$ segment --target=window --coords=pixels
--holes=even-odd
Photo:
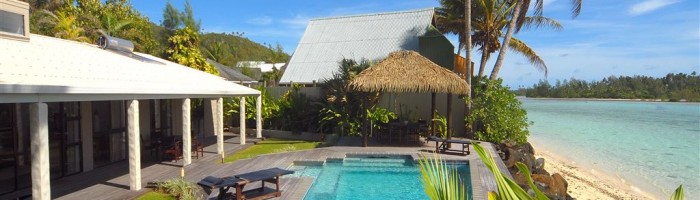
[[[0,37],[12,39],[29,40],[29,5],[25,2],[14,0],[0,0]]]
[[[9,11],[0,10],[0,23],[0,31],[10,33],[21,35],[24,35],[24,16],[19,14],[8,12]]]

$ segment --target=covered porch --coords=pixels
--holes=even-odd
[[[224,98],[240,97],[239,113],[243,122],[245,118],[245,98],[256,98],[257,121],[255,137],[261,137],[261,99],[259,91],[223,80],[219,77],[146,54],[99,49],[95,46],[32,34],[29,41],[0,39],[0,51],[8,53],[0,54],[0,60],[4,60],[0,77],[0,137],[3,141],[0,145],[0,179],[2,183],[0,199],[6,195],[25,196],[30,194],[33,199],[53,199],[52,187],[75,176],[90,173],[93,169],[116,167],[114,171],[129,175],[126,189],[139,192],[143,187],[142,157],[152,144],[155,135],[166,135],[182,144],[178,153],[183,159],[174,166],[189,166],[192,162],[192,150],[193,140],[199,138],[214,137],[210,151],[223,157],[225,148],[232,145],[224,142],[223,129]],[[201,120],[192,120],[195,105],[201,109]],[[246,145],[246,138],[244,133],[233,146]],[[240,130],[245,130],[245,123],[241,122]],[[75,187],[81,184],[70,184]]]

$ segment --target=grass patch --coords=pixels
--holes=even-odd
[[[251,158],[260,155],[275,153],[279,153],[299,150],[303,150],[316,148],[321,146],[322,142],[299,141],[293,140],[289,140],[273,138],[269,138],[265,140],[257,143],[257,144],[243,150],[237,152],[224,158],[224,163],[229,162],[233,162],[237,160]]]
[[[176,200],[176,197],[175,197],[171,195],[159,192],[151,191],[148,192],[136,198],[136,200]]]

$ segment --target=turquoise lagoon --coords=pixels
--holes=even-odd
[[[581,168],[599,170],[624,180],[661,199],[667,199],[675,188],[681,184],[685,185],[686,197],[697,197],[700,193],[700,103],[642,102],[620,101],[566,100],[534,99],[520,98],[527,112],[529,120],[535,122],[530,128],[530,140],[544,148],[577,163]]]

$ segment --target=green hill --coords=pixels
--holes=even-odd
[[[200,48],[205,56],[225,65],[231,66],[235,66],[236,62],[241,61],[247,61],[252,60],[256,61],[277,62],[287,62],[289,55],[283,52],[280,46],[274,48],[270,46],[267,47],[252,41],[240,35],[223,33],[205,33],[200,36]]]

